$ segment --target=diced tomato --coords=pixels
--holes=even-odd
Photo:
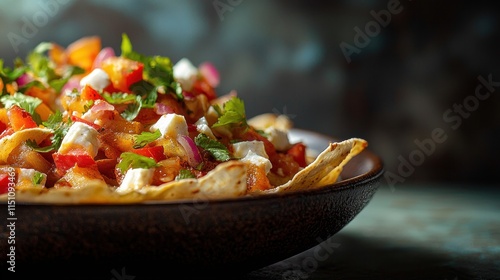
[[[52,156],[54,160],[56,167],[61,175],[65,173],[68,170],[76,165],[80,167],[90,167],[94,166],[97,168],[95,160],[88,154],[81,150],[75,150],[68,154],[61,154],[57,152],[53,153]]]
[[[2,122],[0,122],[0,133],[2,133],[7,129],[7,125]]]
[[[4,194],[8,192],[9,182],[10,182],[8,174],[0,174],[0,194]]]
[[[100,95],[98,91],[94,89],[89,85],[85,85],[82,90],[81,93],[81,98],[84,100],[104,100],[104,98]]]
[[[72,43],[66,48],[65,53],[67,57],[67,61],[69,64],[78,66],[82,68],[88,73],[91,69],[94,61],[101,49],[101,39],[97,36],[92,36],[88,37],[84,37]]]
[[[245,141],[253,141],[255,140],[264,142],[265,150],[272,163],[275,158],[276,158],[277,153],[273,144],[267,138],[263,136],[253,129],[249,129],[245,131],[245,133],[240,137]]]
[[[14,132],[14,130],[13,129],[9,127],[0,134],[0,139],[2,139],[2,138],[13,134]]]
[[[142,80],[143,78],[143,73],[144,65],[140,62],[139,62],[122,57],[109,57],[102,62],[101,66],[104,71],[109,75],[113,88],[125,92],[130,92],[129,88],[133,84]]]
[[[137,149],[131,151],[135,153],[144,156],[149,157],[153,159],[157,162],[166,159],[163,146],[153,146],[151,147],[145,147]]]
[[[307,165],[306,158],[306,145],[300,142],[295,144],[287,151],[287,154],[291,155],[295,161],[299,164],[300,167],[304,167]]]
[[[79,117],[74,115],[72,115],[71,118],[72,121],[75,122],[80,122],[88,125],[92,127],[97,130],[100,130],[101,128],[102,127],[96,124]]]
[[[193,87],[192,91],[195,95],[202,94],[206,95],[209,101],[214,100],[217,96],[215,90],[205,79],[201,78],[193,83]]]
[[[37,127],[37,125],[30,114],[28,112],[16,105],[14,105],[8,110],[7,114],[10,124],[14,131],[18,131],[24,129]]]

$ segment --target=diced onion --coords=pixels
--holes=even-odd
[[[68,90],[70,93],[74,89],[81,91],[80,79],[76,77],[71,77],[66,84],[62,87],[61,92],[61,93],[65,94]]]
[[[115,110],[115,107],[109,103],[105,101],[101,100],[96,100],[94,104],[90,109],[91,112],[107,111],[111,111]]]
[[[171,113],[175,113],[175,111],[169,106],[165,104],[161,103],[155,103],[154,108],[155,113],[159,114],[157,115],[162,115]]]
[[[100,51],[94,60],[92,69],[99,68],[100,68],[103,61],[108,58],[116,56],[114,51],[113,48],[109,47],[105,47]]]
[[[19,87],[21,87],[25,85],[33,80],[28,74],[25,73],[16,79],[16,83],[17,83]]]
[[[186,152],[188,158],[188,162],[190,166],[194,168],[198,166],[202,161],[202,159],[198,149],[195,143],[194,142],[189,136],[185,135],[179,135],[177,138],[178,141],[183,147]]]
[[[199,67],[199,71],[201,74],[207,81],[212,87],[217,87],[220,81],[219,73],[218,72],[214,65],[208,62],[203,62]]]

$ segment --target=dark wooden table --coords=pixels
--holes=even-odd
[[[253,272],[239,279],[403,279],[437,279],[441,280],[468,279],[500,279],[500,188],[475,186],[476,185],[456,186],[426,185],[401,185],[392,189],[382,184],[372,201],[349,225],[332,237],[307,251],[283,261]]]

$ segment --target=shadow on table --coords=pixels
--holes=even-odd
[[[365,237],[340,232],[330,239],[315,247],[288,259],[251,273],[242,278],[247,280],[268,279],[406,279],[432,279],[447,280],[475,279],[467,269],[455,267],[450,257],[442,253],[429,250],[424,248],[406,247],[399,244],[387,242],[381,243],[376,243]]]

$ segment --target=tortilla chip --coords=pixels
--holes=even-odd
[[[343,168],[351,158],[358,154],[367,147],[368,143],[364,140],[359,138],[352,138],[347,140],[332,143],[322,152],[318,156],[313,162],[300,171],[288,182],[270,190],[262,191],[264,193],[276,193],[280,192],[313,189],[332,184],[336,182]]]
[[[34,140],[38,144],[47,138],[52,132],[51,130],[42,128],[31,128],[29,129],[23,129],[1,139],[0,140],[0,148],[1,146],[0,155],[0,164],[6,164],[10,154],[15,148],[24,143],[29,139]]]
[[[246,165],[238,161],[229,161],[219,165],[200,179],[187,179],[171,182],[158,186],[146,186],[139,190],[130,192],[123,194],[118,193],[112,188],[95,180],[89,180],[90,184],[77,188],[65,188],[49,189],[37,187],[28,188],[16,191],[16,201],[58,204],[77,204],[88,203],[97,204],[120,203],[133,203],[156,200],[167,201],[186,199],[206,199],[225,198],[243,196],[246,192]],[[0,196],[0,201],[7,201],[7,194]]]

